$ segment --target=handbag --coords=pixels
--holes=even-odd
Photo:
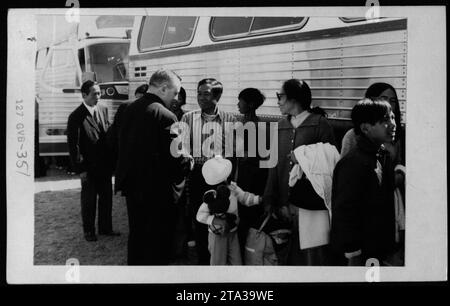
[[[303,173],[302,177],[298,180],[294,186],[289,188],[288,201],[295,206],[301,208],[309,210],[327,210],[324,200],[316,193],[311,183],[308,179],[304,173]]]
[[[245,265],[278,265],[278,260],[271,237],[262,230],[266,225],[271,215],[269,213],[262,223],[259,229],[250,228],[248,232],[247,237],[245,248],[245,254],[244,259]]]

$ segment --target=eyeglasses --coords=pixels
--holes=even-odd
[[[398,99],[394,97],[380,96],[381,99],[385,99],[386,100],[390,103],[393,104],[391,103],[397,104],[399,103]]]
[[[287,95],[283,93],[280,93],[276,92],[276,93],[278,100],[281,100],[281,97]]]

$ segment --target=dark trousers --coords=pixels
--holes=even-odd
[[[173,219],[175,222],[173,229],[173,238],[170,240],[172,241],[171,256],[170,258],[174,260],[187,257],[187,245],[189,232],[189,228],[191,223],[191,219],[187,219],[190,214],[188,216],[187,212],[186,203],[186,198],[184,192],[179,201],[174,208],[174,214]]]
[[[192,212],[194,227],[194,235],[196,243],[196,248],[198,259],[198,265],[210,265],[210,254],[208,248],[208,226],[197,221],[196,218],[197,213],[200,206],[203,202],[203,196],[206,191],[213,188],[207,184],[204,179],[201,171],[202,165],[195,164],[194,168],[190,175],[189,183],[190,199],[190,204],[192,208]]]
[[[111,176],[107,175],[101,175],[94,173],[87,172],[87,176],[81,179],[81,213],[84,233],[95,233],[95,223],[97,203],[97,195],[98,197],[98,227],[99,233],[112,231],[112,187]]]
[[[175,222],[173,212],[173,203],[158,203],[160,200],[140,191],[127,191],[126,196],[129,224],[128,255],[128,265],[169,265],[169,260]]]

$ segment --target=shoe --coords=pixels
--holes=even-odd
[[[120,232],[112,231],[113,230],[106,232],[99,232],[99,235],[112,236],[120,236]]]
[[[93,233],[86,233],[84,236],[86,240],[91,242],[93,241],[97,241],[97,236]]]

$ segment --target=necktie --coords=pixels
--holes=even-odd
[[[103,129],[99,116],[98,111],[99,110],[95,109],[93,114],[94,120],[98,127],[102,130],[103,130]]]

